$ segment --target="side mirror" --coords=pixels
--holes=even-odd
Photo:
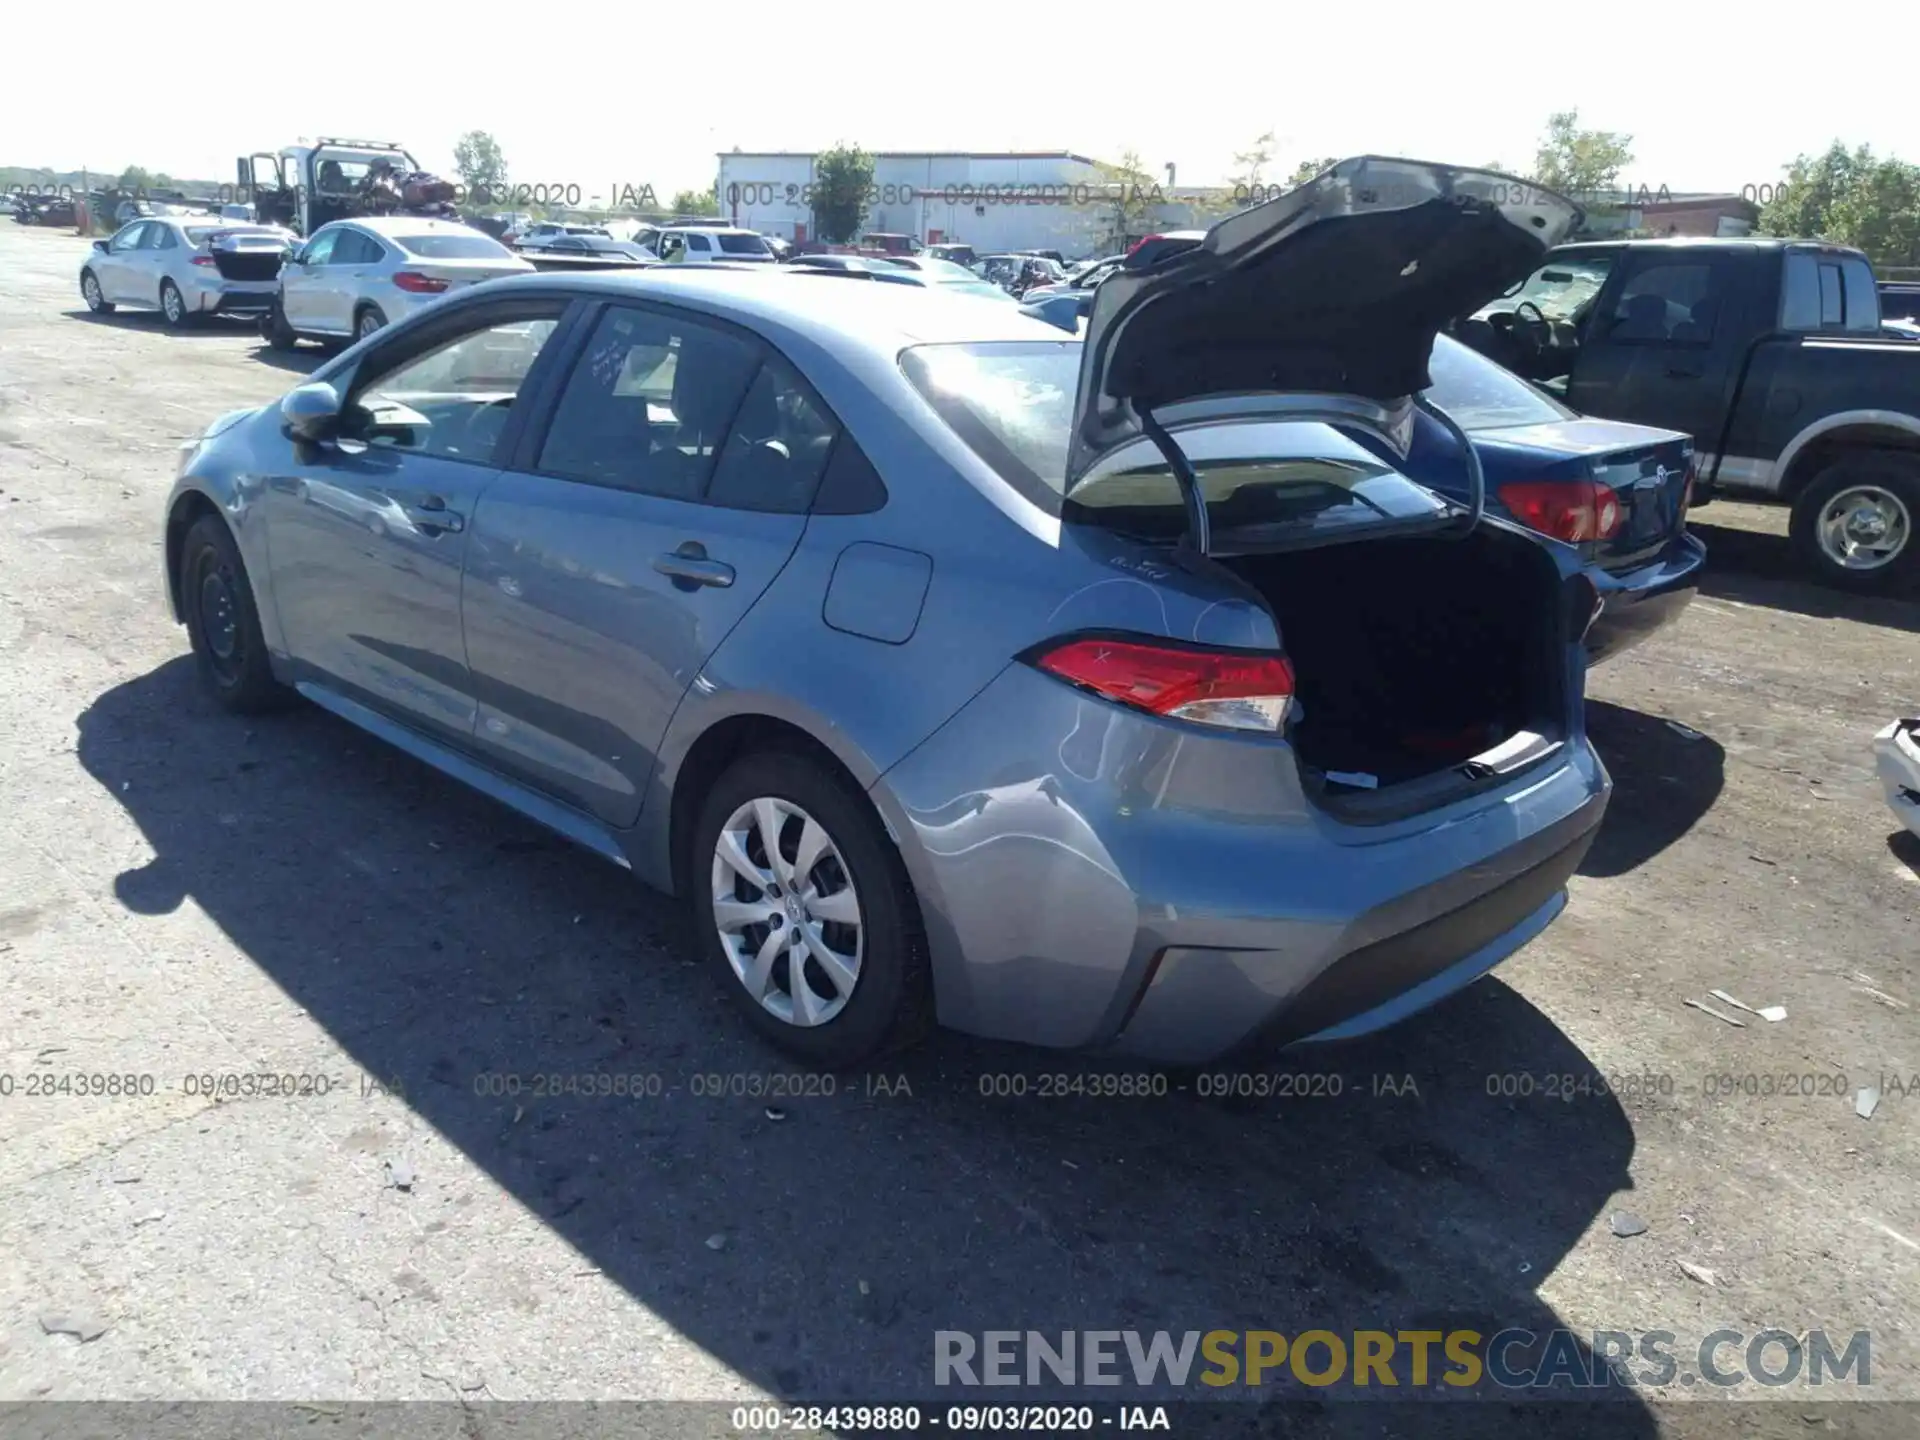
[[[103,253],[108,252],[108,241],[105,239],[95,239],[92,243],[93,250]]]
[[[324,382],[315,382],[297,387],[288,393],[281,402],[280,411],[286,430],[297,439],[318,443],[331,437],[338,423],[341,407],[341,398],[333,386]]]

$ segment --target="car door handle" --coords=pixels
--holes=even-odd
[[[735,572],[732,566],[707,557],[704,547],[698,542],[686,542],[674,551],[657,557],[653,564],[655,571],[672,578],[677,588],[690,589],[702,586],[725,588],[733,584]]]
[[[422,498],[416,505],[402,506],[403,513],[416,528],[426,533],[458,533],[464,529],[464,517],[448,509],[444,498],[437,495],[429,495]]]
[[[1704,363],[1696,361],[1672,360],[1666,365],[1666,375],[1671,378],[1701,378],[1704,373]]]

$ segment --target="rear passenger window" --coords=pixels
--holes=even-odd
[[[1842,262],[1844,287],[1845,329],[1854,332],[1878,333],[1881,322],[1880,299],[1870,266],[1857,260]]]
[[[344,265],[359,265],[375,262],[382,258],[383,249],[377,242],[361,232],[348,230],[339,232],[329,263]]]
[[[1818,273],[1820,293],[1820,322],[1822,327],[1838,327],[1843,324],[1845,315],[1841,272],[1839,264],[1821,262]]]
[[[692,502],[701,498],[728,430],[762,358],[758,347],[730,333],[675,315],[616,306],[605,311],[567,381],[541,450],[538,468],[548,474]]]
[[[1712,338],[1720,306],[1719,268],[1705,261],[1654,261],[1629,274],[1611,313],[1606,339],[1617,342],[1708,344]]]
[[[1860,260],[1797,252],[1785,258],[1780,327],[1794,331],[1837,330],[1858,333],[1878,333],[1882,309],[1869,266]]]
[[[689,248],[698,252],[710,252],[712,248],[706,236],[697,235],[688,235],[687,242]]]
[[[738,509],[802,514],[808,509],[839,430],[831,415],[787,363],[771,357],[761,367],[734,420],[707,493],[709,503]]]

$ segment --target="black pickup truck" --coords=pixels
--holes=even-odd
[[[1696,504],[1718,491],[1791,503],[1793,545],[1811,572],[1835,586],[1866,592],[1906,587],[1920,577],[1920,343],[1883,333],[1875,276],[1863,253],[1823,243],[1774,239],[1677,239],[1573,244],[1556,249],[1522,286],[1454,326],[1458,338],[1558,395],[1579,412],[1690,433],[1697,445]]]

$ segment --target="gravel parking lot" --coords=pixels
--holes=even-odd
[[[744,1033],[684,942],[677,912],[610,868],[315,709],[244,723],[202,701],[160,593],[160,510],[180,442],[220,411],[270,400],[320,357],[275,355],[243,324],[168,332],[154,315],[87,316],[74,286],[82,239],[0,226],[0,818],[0,1163],[0,1399],[428,1399],[928,1399],[937,1329],[1544,1329],[1871,1333],[1872,1387],[1716,1392],[1682,1382],[1605,1407],[1609,1434],[1732,1434],[1730,1392],[1742,1434],[1913,1434],[1920,1413],[1838,1399],[1920,1399],[1920,848],[1896,831],[1870,770],[1872,730],[1920,704],[1920,602],[1851,600],[1793,578],[1782,512],[1721,502],[1700,512],[1713,573],[1679,627],[1593,675],[1589,724],[1618,789],[1564,917],[1493,979],[1385,1037],[1274,1063],[1331,1077],[1313,1098],[1203,1099],[1179,1076],[1163,1098],[1039,1097],[1042,1076],[1110,1073],[1091,1061],[944,1036],[881,1073],[839,1079],[831,1094],[767,1092],[786,1068]],[[1717,989],[1788,1016],[1735,1027],[1682,1003]],[[129,1076],[134,1094],[29,1094],[45,1074]],[[605,1075],[639,1095],[535,1094],[537,1076]],[[1287,1433],[1358,1433],[1366,1406],[1327,1404]],[[300,1076],[293,1095],[221,1092],[223,1075]],[[1460,1434],[1494,1434],[1508,1407],[1469,1404]],[[1856,1115],[1856,1090],[1883,1088],[1871,1119]]]

